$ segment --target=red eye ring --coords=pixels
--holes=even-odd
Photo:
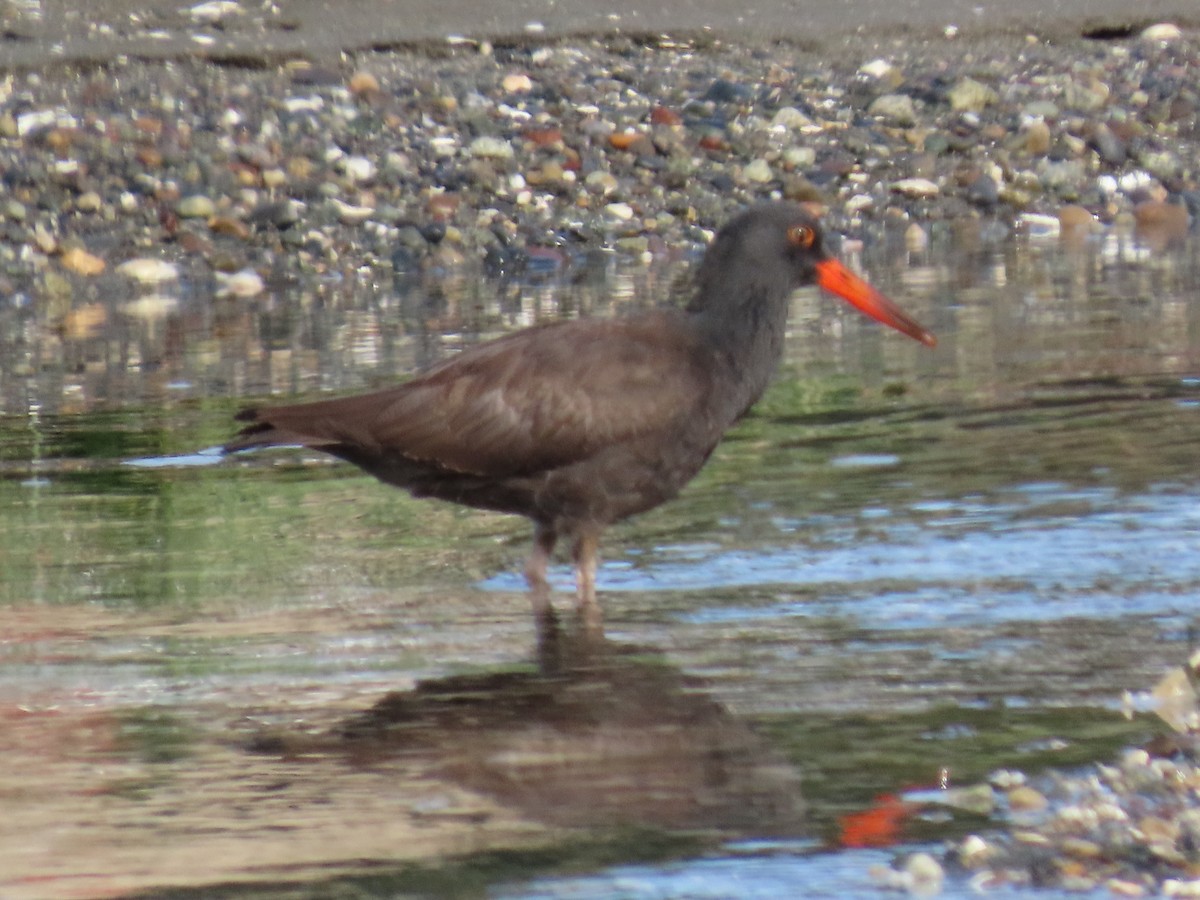
[[[815,230],[811,227],[806,225],[794,225],[789,228],[787,232],[787,238],[789,242],[798,247],[806,250],[812,247],[816,238]]]

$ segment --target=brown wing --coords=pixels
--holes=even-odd
[[[475,347],[394,388],[370,394],[313,403],[246,411],[242,416],[254,423],[226,448],[232,450],[263,444],[298,443],[320,449],[351,445],[372,453],[391,452],[457,472],[496,477],[540,471],[583,459],[602,447],[668,426],[702,399],[711,367],[678,313],[658,313],[629,319],[577,321],[533,328]]]

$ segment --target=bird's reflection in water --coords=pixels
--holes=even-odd
[[[803,830],[803,813],[798,774],[745,723],[737,719],[704,692],[702,684],[669,665],[656,650],[613,643],[586,631],[567,634],[550,625],[540,642],[536,670],[456,676],[422,682],[412,691],[391,693],[343,727],[340,738],[355,765],[370,767],[400,756],[435,760],[434,771],[446,779],[489,796],[536,821],[563,826],[648,826],[672,829],[713,829],[748,836],[795,836]]]

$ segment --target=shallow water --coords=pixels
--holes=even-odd
[[[1193,243],[1157,253],[1110,235],[1080,247],[965,234],[947,224],[919,256],[885,233],[847,255],[941,338],[931,352],[808,292],[796,298],[785,371],[680,500],[611,531],[600,576],[609,641],[593,646],[571,630],[539,647],[518,575],[529,537],[524,522],[415,501],[310,453],[283,451],[224,459],[199,452],[229,437],[232,413],[251,398],[366,388],[474,341],[554,315],[607,314],[680,290],[678,259],[645,267],[599,253],[531,282],[497,284],[463,273],[397,283],[338,277],[255,300],[215,300],[195,288],[156,304],[92,297],[84,314],[13,300],[0,310],[0,516],[3,520],[0,652],[0,799],[0,896],[102,896],[177,888],[182,896],[322,896],[341,888],[369,895],[676,896],[870,896],[885,850],[848,850],[848,819],[884,795],[939,783],[970,784],[998,767],[1074,766],[1101,759],[1162,729],[1151,717],[1122,718],[1122,692],[1145,689],[1188,653],[1200,578],[1200,304],[1200,267]],[[941,812],[900,822],[882,843],[903,847],[988,827],[986,820]]]

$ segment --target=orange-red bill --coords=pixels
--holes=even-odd
[[[821,287],[846,300],[869,316],[931,347],[937,345],[936,337],[924,328],[889,299],[851,271],[837,259],[829,258],[816,263],[817,282]]]

